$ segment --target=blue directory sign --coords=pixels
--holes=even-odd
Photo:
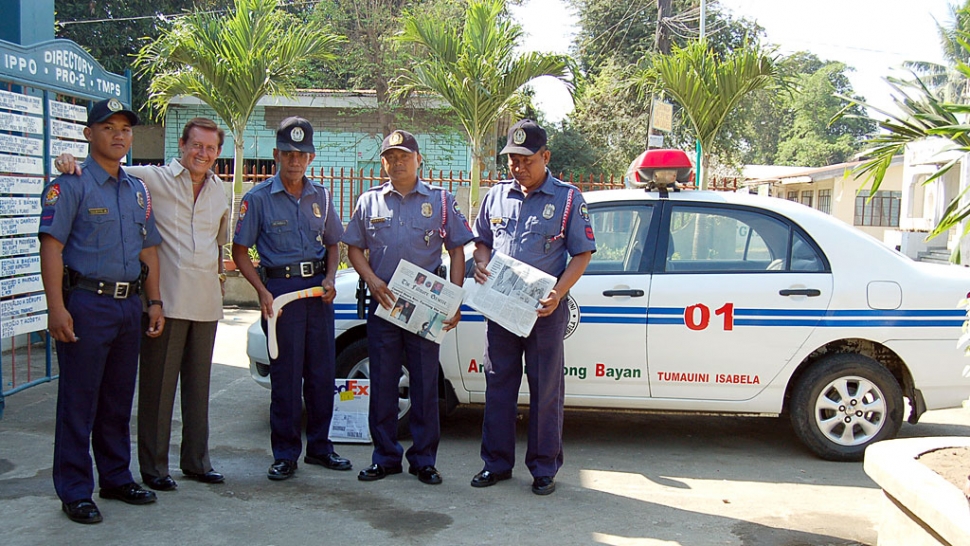
[[[131,92],[128,78],[108,72],[88,53],[75,43],[68,40],[57,39],[25,47],[0,40],[0,71],[5,79],[9,79],[15,83],[45,88],[80,97],[101,99],[111,97],[117,98],[126,104],[131,104]]]

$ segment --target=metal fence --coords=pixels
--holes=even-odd
[[[387,177],[374,170],[335,168],[323,169],[311,168],[307,174],[308,178],[328,188],[334,200],[335,207],[343,220],[349,219],[358,197],[364,192],[387,181]],[[586,175],[581,176],[570,173],[559,173],[556,177],[577,187],[582,191],[617,189],[625,187],[623,179],[612,174]],[[454,193],[462,186],[471,186],[471,174],[463,171],[436,171],[420,172],[421,179],[433,185],[443,187]],[[275,167],[269,168],[265,167],[244,169],[243,182],[255,184],[266,180],[275,174]],[[708,187],[715,191],[736,191],[740,185],[740,178],[713,178]],[[503,173],[484,172],[481,179],[481,187],[486,188],[509,177]],[[232,180],[232,171],[229,167],[222,169],[217,167],[216,172],[226,182]],[[693,184],[687,186],[688,191],[696,189]]]

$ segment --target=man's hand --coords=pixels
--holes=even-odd
[[[461,319],[461,313],[460,309],[456,311],[455,315],[448,319],[443,322],[443,331],[449,331],[453,329],[457,326]]]
[[[376,298],[379,304],[383,307],[388,310],[392,309],[396,297],[392,291],[390,290],[385,282],[375,275],[371,279],[366,281],[372,298]]]
[[[145,333],[148,337],[155,338],[160,336],[163,332],[165,320],[162,308],[160,305],[153,305],[148,307],[148,313],[149,321],[148,328]]]
[[[273,305],[274,299],[271,293],[263,287],[262,289],[258,290],[259,299],[261,312],[264,319],[268,320],[273,317]],[[279,313],[282,314],[282,308]]]
[[[328,277],[325,277],[321,285],[323,290],[323,294],[322,299],[324,303],[331,303],[335,300],[336,292],[334,284],[334,280]]]
[[[73,325],[73,318],[66,308],[60,307],[59,309],[48,309],[48,330],[50,334],[55,340],[68,343],[72,343],[79,340],[75,335]]]
[[[75,174],[79,176],[82,174],[82,170],[79,164],[71,153],[64,152],[57,157],[54,162],[55,167],[61,174]]]
[[[484,284],[488,278],[491,274],[487,268],[488,262],[480,262],[476,260],[475,263],[473,272],[475,281],[480,284]]]
[[[554,288],[547,298],[539,300],[541,306],[537,311],[538,317],[545,317],[550,315],[558,308],[560,301],[560,296]]]

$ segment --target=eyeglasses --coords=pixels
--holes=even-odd
[[[202,154],[203,152],[207,155],[218,155],[219,151],[219,148],[215,146],[205,146],[199,143],[194,143],[189,146],[189,149],[197,153]]]

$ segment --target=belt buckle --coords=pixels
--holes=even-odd
[[[125,299],[129,297],[130,289],[130,282],[116,282],[114,291],[113,296],[116,299]]]
[[[310,277],[314,276],[314,272],[313,262],[299,262],[301,277]]]

